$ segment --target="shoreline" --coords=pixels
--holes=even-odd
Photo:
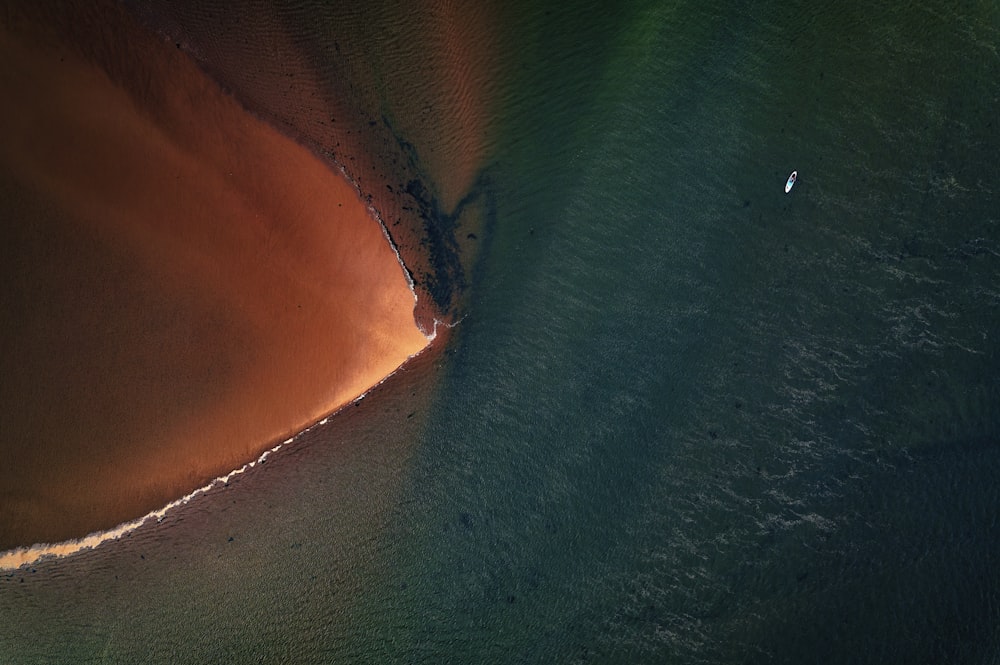
[[[138,20],[175,48],[188,54],[246,108],[342,171],[377,212],[406,266],[419,300],[414,314],[422,330],[432,329],[434,319],[453,322],[462,318],[467,307],[468,281],[490,234],[494,216],[492,167],[487,160],[495,127],[492,105],[498,93],[487,83],[498,45],[492,27],[497,19],[488,6],[440,7],[395,18],[373,7],[318,6],[310,13],[291,15],[262,6],[233,8],[221,2],[153,1],[130,7]],[[425,55],[418,63],[401,42]],[[249,35],[266,41],[268,49],[261,49]]]
[[[127,536],[149,524],[155,519],[156,524],[161,523],[178,509],[197,499],[210,500],[213,491],[226,487],[232,479],[249,472],[273,455],[287,450],[303,437],[324,426],[348,408],[356,406],[372,392],[379,389],[414,361],[447,342],[447,336],[439,337],[437,327],[443,327],[445,332],[452,326],[440,323],[430,336],[428,345],[411,356],[393,371],[354,399],[341,405],[324,417],[302,429],[292,436],[263,451],[254,459],[218,477],[159,508],[153,510],[140,517],[118,524],[111,528],[90,533],[80,538],[74,538],[52,543],[41,542],[0,551],[0,573],[6,573],[54,560],[93,550]]]

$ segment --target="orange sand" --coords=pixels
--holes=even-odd
[[[0,213],[4,222],[0,294],[6,319],[0,326],[0,449],[0,548],[79,536],[139,516],[247,461],[267,447],[360,394],[428,344],[413,321],[414,298],[393,250],[351,185],[300,146],[246,113],[173,48],[139,31],[122,56],[114,60],[115,40],[92,47],[100,56],[84,57],[85,48],[63,46],[21,26],[0,29]]]

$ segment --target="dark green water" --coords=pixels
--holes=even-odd
[[[624,7],[506,5],[500,27],[509,50],[497,69],[512,81],[496,111],[500,128],[485,174],[496,209],[482,258],[470,280],[469,305],[444,354],[399,376],[349,414],[242,481],[123,543],[0,578],[0,662],[195,662],[1000,663],[1000,527],[997,523],[1000,430],[997,324],[1000,319],[1000,5],[934,2],[878,9],[861,3],[630,3]],[[410,396],[435,390],[425,428],[406,427]],[[792,168],[800,180],[788,196],[781,189]]]
[[[548,44],[524,74],[529,89],[545,91],[510,121],[513,135],[526,137],[500,158],[498,231],[468,320],[463,324],[434,425],[418,455],[409,503],[387,539],[398,547],[410,587],[374,597],[375,603],[442,618],[408,625],[395,655],[434,658],[433,637],[452,639],[459,661],[497,661],[848,662],[993,661],[997,649],[996,406],[997,234],[996,11],[964,16],[920,7],[874,15],[860,9],[712,10],[702,3],[694,7],[650,7],[581,20],[575,10],[549,19]],[[792,167],[802,176],[789,197],[780,188]],[[565,88],[551,90],[553,71]],[[390,612],[386,628],[403,623]]]

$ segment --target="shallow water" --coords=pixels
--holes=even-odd
[[[11,618],[0,649],[26,662],[104,657],[113,662],[235,659],[263,662],[948,662],[991,663],[1000,658],[996,472],[1000,471],[996,328],[1000,275],[997,101],[1000,97],[1000,11],[986,4],[959,9],[942,2],[879,10],[865,6],[634,2],[616,13],[593,7],[506,3],[496,16],[501,48],[492,74],[493,133],[480,182],[495,206],[461,319],[445,348],[384,385],[353,411],[229,487],[118,544],[0,578],[0,611]],[[792,168],[800,179],[789,196],[781,188]],[[454,144],[428,137],[416,152]]]

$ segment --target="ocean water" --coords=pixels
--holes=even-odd
[[[0,576],[0,662],[829,663],[1000,663],[1000,526],[997,521],[1000,432],[997,325],[1000,320],[1000,7],[992,3],[901,3],[885,9],[857,3],[634,2],[610,9],[599,3],[507,3],[495,11],[497,54],[488,104],[494,120],[475,182],[488,207],[459,320],[445,341],[358,403],[240,479],[117,543]],[[455,145],[430,133],[416,151]],[[781,188],[793,168],[800,179],[788,196]]]

